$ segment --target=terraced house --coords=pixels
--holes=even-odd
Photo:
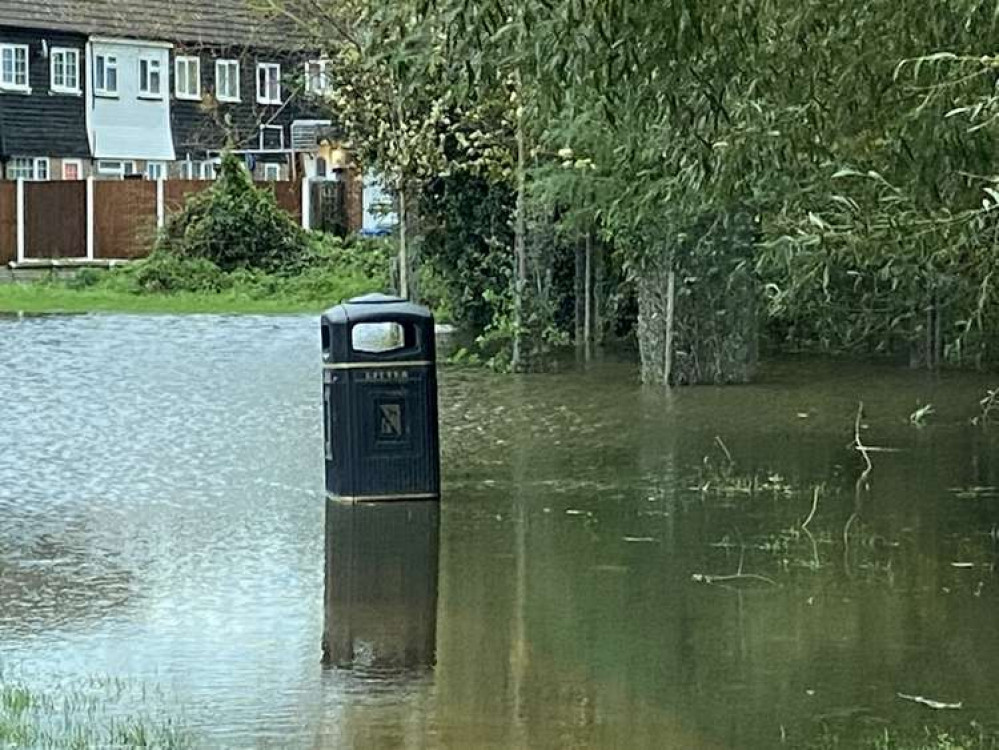
[[[211,179],[224,147],[243,155],[257,179],[285,180],[321,174],[317,134],[329,129],[320,104],[327,83],[322,60],[305,48],[301,31],[277,18],[268,18],[250,9],[244,0],[197,2],[193,0],[0,0],[0,162],[4,179],[44,180],[129,177]]]

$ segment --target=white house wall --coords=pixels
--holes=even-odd
[[[92,39],[88,46],[87,65],[88,129],[95,159],[173,161],[175,157],[170,118],[170,97],[173,80],[169,54],[170,44],[132,40]],[[95,93],[96,59],[98,55],[114,55],[118,62],[118,96],[103,96]],[[140,58],[152,58],[160,61],[162,97],[157,99],[140,97],[139,64]]]
[[[394,209],[395,203],[393,196],[386,190],[383,182],[379,176],[371,174],[366,174],[363,181],[363,223],[362,232],[366,234],[382,234],[392,232],[398,223],[398,217]]]

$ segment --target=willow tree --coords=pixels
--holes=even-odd
[[[490,65],[495,49],[507,50],[510,63],[529,74],[535,101],[527,127],[550,152],[565,147],[597,168],[559,176],[593,189],[569,191],[586,198],[568,210],[599,214],[601,227],[633,268],[633,277],[644,289],[642,351],[648,379],[663,380],[673,364],[668,300],[681,279],[712,277],[711,296],[723,302],[730,290],[752,295],[755,279],[765,285],[771,324],[792,342],[838,349],[890,350],[898,343],[924,351],[927,362],[965,349],[970,331],[983,331],[993,306],[991,222],[979,204],[993,204],[991,124],[967,122],[993,87],[993,65],[980,59],[973,76],[939,79],[940,62],[973,62],[997,29],[994,3],[958,0],[946,9],[895,2],[756,0],[707,4],[686,0],[634,4],[623,0],[575,0],[565,3],[438,0],[427,6],[446,21],[450,48],[473,69]],[[701,317],[711,309],[694,312],[692,334],[698,337]],[[735,354],[750,353],[743,336],[736,336]],[[730,313],[743,304],[729,299]],[[703,287],[686,289],[694,299]]]

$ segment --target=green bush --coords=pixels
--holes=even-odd
[[[382,290],[387,290],[390,285],[391,270],[395,249],[390,240],[377,238],[352,237],[345,239],[332,235],[313,233],[310,237],[309,249],[304,261],[306,266],[313,269],[325,269],[334,268],[345,275],[360,275],[368,278]]]
[[[232,286],[233,279],[215,264],[205,258],[189,258],[158,250],[147,258],[111,272],[109,282],[110,286],[117,291],[124,291],[139,294],[189,292],[202,293],[217,293]]]
[[[174,255],[208,260],[227,273],[242,268],[259,269],[269,273],[295,273],[301,269],[308,251],[309,236],[290,215],[279,207],[272,192],[255,186],[249,172],[238,158],[227,153],[223,158],[218,178],[211,188],[190,197],[182,211],[172,216],[158,242],[157,249]]]

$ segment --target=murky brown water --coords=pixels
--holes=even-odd
[[[969,425],[986,386],[999,380],[980,375],[933,376],[876,366],[786,362],[766,367],[757,386],[677,391],[672,397],[638,388],[634,367],[608,364],[584,372],[513,379],[450,369],[441,374],[446,499],[442,507],[436,670],[395,677],[322,669],[323,506],[318,329],[310,317],[84,317],[0,320],[0,660],[41,685],[76,675],[111,675],[158,685],[166,708],[182,717],[207,747],[530,748],[663,748],[751,750],[796,744],[826,725],[929,721],[941,714],[896,697],[898,692],[963,703],[961,720],[999,721],[996,552],[999,517],[999,432]],[[854,491],[863,463],[850,447],[858,399],[866,403],[865,443],[898,451],[874,453],[869,491]],[[928,400],[937,411],[922,430],[909,424],[909,413]],[[802,532],[818,484],[822,486],[813,519]]]

